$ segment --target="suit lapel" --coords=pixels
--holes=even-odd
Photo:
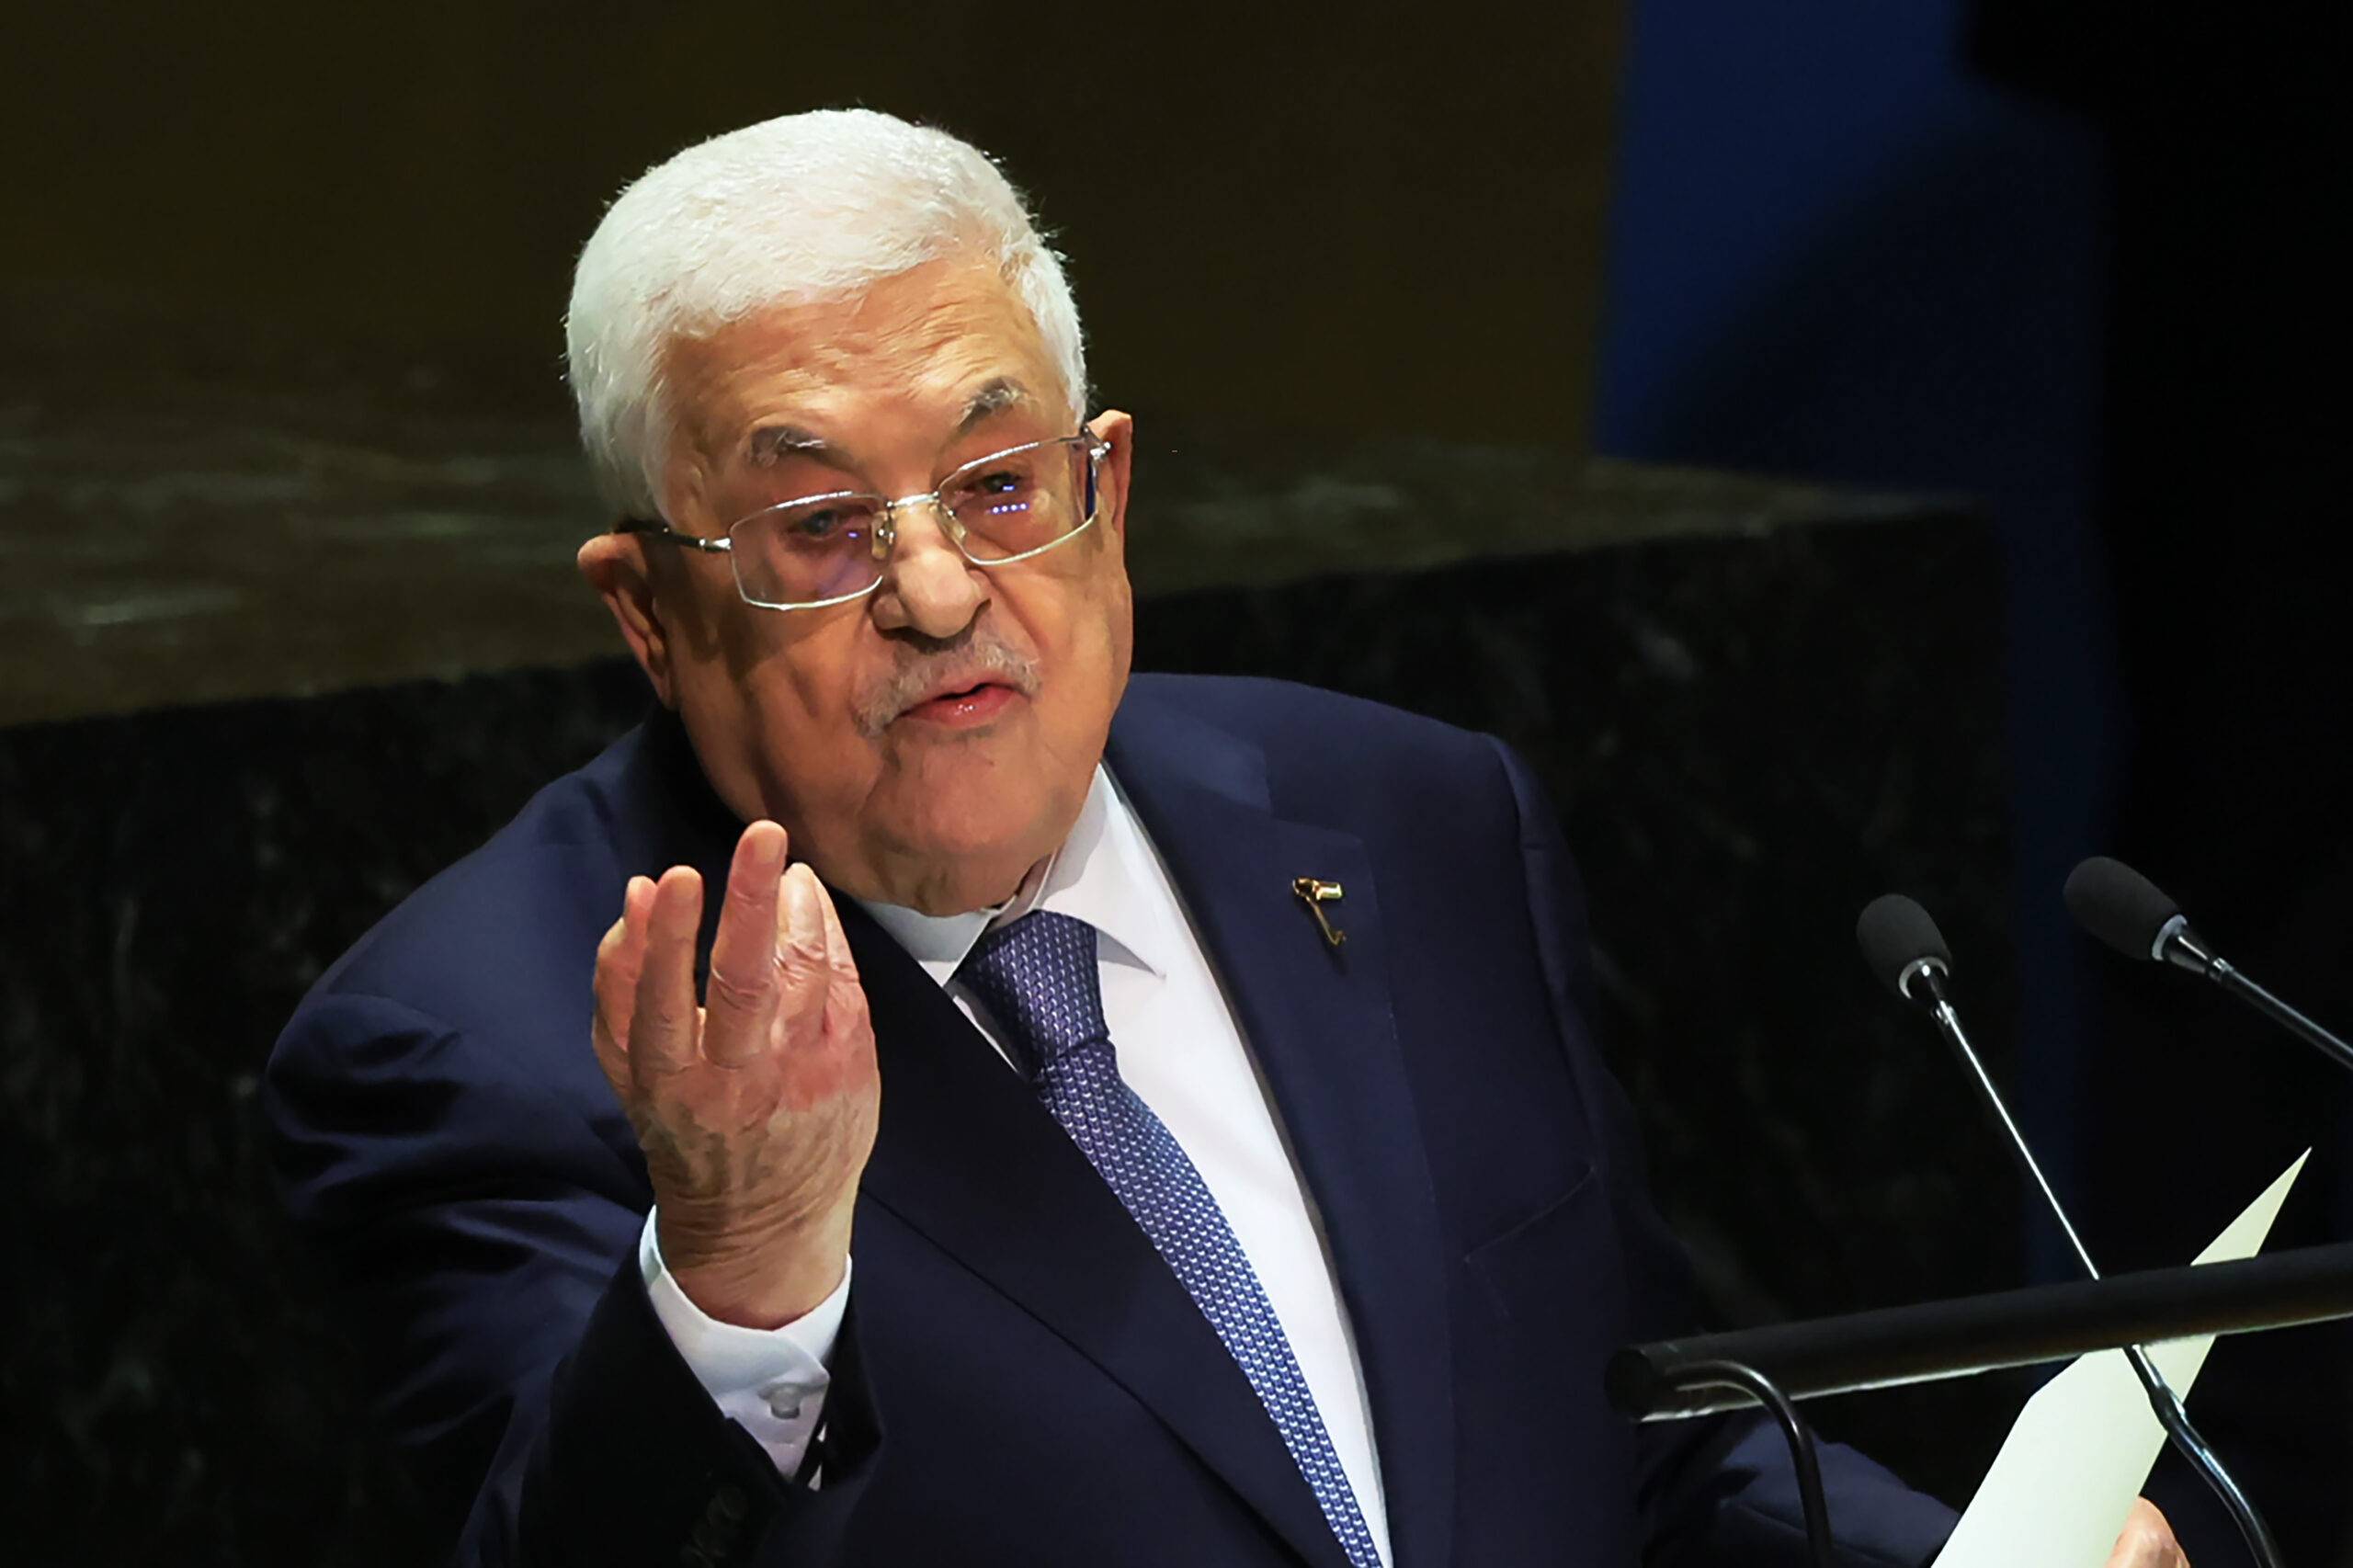
[[[1274,1099],[1283,1126],[1321,1216],[1368,1386],[1396,1562],[1403,1568],[1446,1568],[1450,1558],[1455,1451],[1446,1256],[1416,1113],[1392,1013],[1378,889],[1362,843],[1348,834],[1278,818],[1269,808],[1262,756],[1230,735],[1181,715],[1130,707],[1115,726],[1108,761],[1174,877]],[[1300,876],[1341,883],[1343,898],[1324,907],[1347,941],[1332,948],[1291,887]]]
[[[1311,1564],[1347,1568],[1336,1540],[1256,1393],[1160,1256],[1072,1142],[946,995],[893,939],[849,900],[836,900],[870,1001],[884,1088],[877,1143],[860,1190],[1063,1337],[1149,1408]]]

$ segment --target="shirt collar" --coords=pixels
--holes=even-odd
[[[915,960],[935,983],[945,986],[986,930],[1041,907],[1084,921],[1109,939],[1103,956],[1165,977],[1172,939],[1162,901],[1151,896],[1156,880],[1152,850],[1133,812],[1106,767],[1098,764],[1074,829],[1042,870],[1004,904],[938,917],[904,907],[859,900],[860,904]]]

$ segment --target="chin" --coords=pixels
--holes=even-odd
[[[964,900],[962,907],[976,907],[1007,896],[1029,869],[1058,846],[1084,801],[1091,772],[1071,779],[1045,763],[1032,736],[1020,736],[1013,746],[940,747],[916,760],[917,766],[895,767],[887,790],[867,799],[863,813],[870,825],[887,828],[892,860],[915,870],[930,895]]]
[[[1057,849],[1086,796],[1084,778],[1074,792],[1035,777],[1017,780],[998,778],[983,792],[962,796],[935,795],[930,799],[937,811],[918,813],[916,830],[907,835],[908,846],[940,872],[936,884],[955,883],[970,894],[962,907],[977,907],[1009,896],[1031,868]]]
[[[964,801],[948,812],[926,816],[907,836],[910,848],[926,859],[949,864],[1020,860],[1017,877],[1029,863],[1051,849],[1034,847],[1040,836],[1040,815],[1034,797],[1024,802],[1007,802],[1005,810],[976,809],[975,802]]]

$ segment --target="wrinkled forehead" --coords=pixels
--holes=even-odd
[[[943,436],[991,417],[1031,412],[1059,426],[1073,415],[1068,391],[1029,308],[993,267],[952,259],[928,263],[837,298],[769,305],[704,333],[673,338],[663,366],[676,425],[709,457],[745,454],[758,443],[814,437],[844,445],[867,427],[936,427]]]

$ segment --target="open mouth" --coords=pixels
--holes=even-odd
[[[994,677],[983,678],[938,692],[913,705],[903,713],[901,718],[949,727],[967,727],[984,723],[999,715],[1019,695],[1014,687]]]

